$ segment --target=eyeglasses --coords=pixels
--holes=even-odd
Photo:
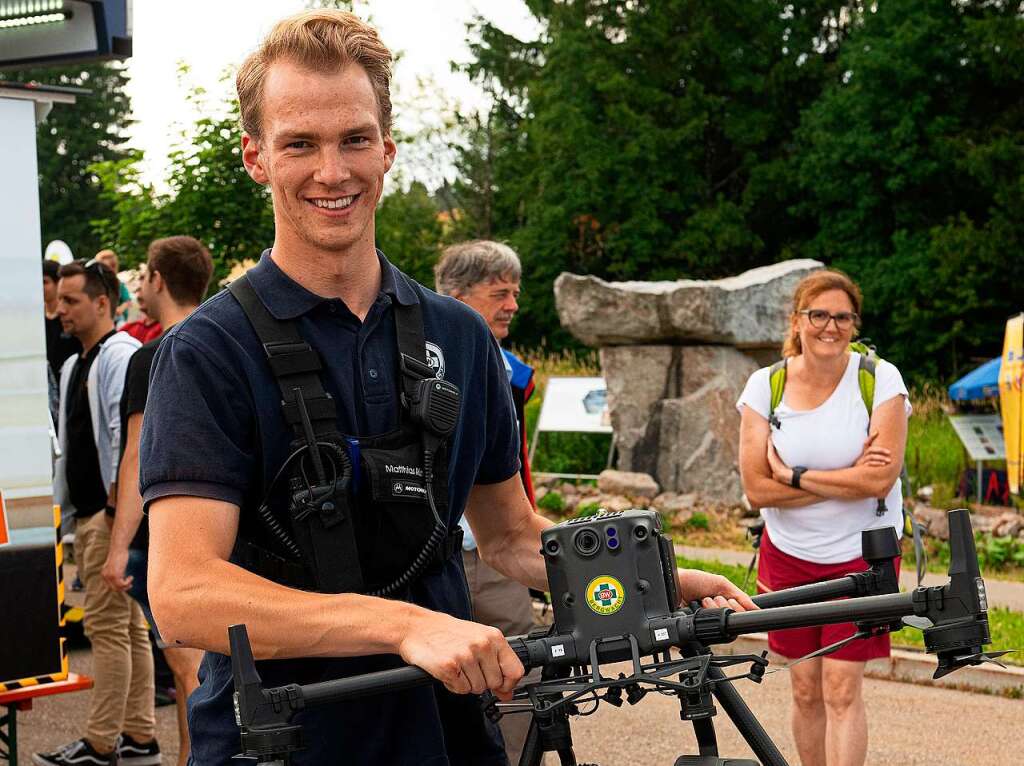
[[[813,327],[820,329],[826,328],[830,321],[834,321],[837,328],[842,331],[847,330],[859,324],[859,315],[853,312],[838,312],[833,314],[825,310],[816,309],[818,310],[801,310],[799,313],[806,316]]]

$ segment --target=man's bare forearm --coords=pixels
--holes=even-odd
[[[233,624],[246,624],[256,657],[260,659],[281,659],[295,657],[336,657],[396,653],[403,638],[415,628],[417,619],[429,613],[425,609],[408,603],[354,594],[323,594],[294,590],[265,579],[226,561],[214,558],[191,572],[177,572],[172,575],[151,572],[151,598],[156,619],[161,631],[175,644],[196,647],[220,653],[228,653],[227,628]]]
[[[536,590],[546,591],[548,587],[545,563],[541,551],[540,533],[553,523],[535,512],[523,518],[523,523],[515,528],[496,545],[488,545],[486,549],[481,547],[480,554],[487,564],[508,577]]]
[[[140,527],[143,517],[143,507],[138,488],[138,438],[128,443],[120,465],[118,474],[116,511],[111,536],[111,549],[127,549]]]

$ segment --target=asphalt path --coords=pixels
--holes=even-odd
[[[867,679],[865,691],[869,709],[870,738],[868,764],[910,766],[999,766],[1024,763],[1019,737],[1024,723],[1024,701],[938,688]],[[594,715],[572,719],[573,734],[579,763],[594,762],[607,766],[673,766],[677,755],[697,753],[690,725],[679,720],[676,699],[650,693],[637,706],[617,708],[603,704]],[[87,715],[90,691],[37,700],[32,711],[19,714],[20,764],[31,764],[31,752],[52,749],[79,737]],[[739,681],[738,687],[750,707],[793,766],[798,764],[789,728],[789,681],[787,672],[769,674],[761,685]],[[157,709],[158,733],[166,764],[174,764],[177,756],[176,729],[174,706]],[[720,751],[726,757],[753,757],[751,752],[723,712],[716,717]],[[71,651],[71,670],[88,674],[91,670],[91,654],[86,648]]]

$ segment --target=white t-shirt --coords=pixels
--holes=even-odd
[[[771,426],[772,440],[781,459],[789,466],[803,466],[809,469],[828,470],[851,467],[860,455],[866,438],[869,419],[858,384],[859,353],[853,352],[839,385],[825,402],[812,410],[793,411],[787,404],[785,392],[775,414],[782,427]],[[761,508],[772,544],[784,552],[804,560],[822,564],[841,563],[861,556],[861,530],[892,525],[901,537],[903,528],[901,483],[898,479],[886,498],[887,513],[882,517],[876,516],[877,498],[854,500],[828,498],[814,504],[797,508]],[[770,368],[758,369],[751,375],[737,404],[739,411],[745,404],[767,419],[770,411],[771,395],[769,378]],[[876,366],[873,410],[897,395],[909,396],[898,368],[880,359]],[[904,406],[908,417],[912,410],[908,397]]]

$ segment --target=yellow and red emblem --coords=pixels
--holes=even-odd
[[[586,598],[588,606],[596,613],[603,616],[607,616],[616,613],[624,604],[626,596],[624,587],[616,578],[606,575],[601,575],[591,580],[586,589]]]

